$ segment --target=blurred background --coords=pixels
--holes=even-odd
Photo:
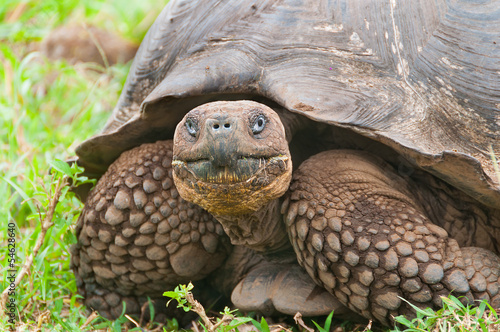
[[[34,249],[37,240],[41,235],[41,221],[46,215],[59,175],[48,174],[50,167],[58,160],[64,160],[73,155],[75,146],[100,131],[114,106],[124,83],[134,54],[142,39],[167,1],[143,0],[1,0],[0,11],[0,220],[3,228],[0,232],[1,291],[8,287],[7,274],[7,223],[16,223],[16,269],[20,269]],[[52,218],[54,225],[49,229],[29,271],[16,289],[17,327],[18,331],[73,331],[102,329],[121,331],[121,321],[112,323],[100,318],[87,321],[88,314],[78,305],[74,278],[69,266],[69,247],[75,240],[73,230],[82,204],[65,188]],[[7,317],[0,317],[0,332],[7,328]]]

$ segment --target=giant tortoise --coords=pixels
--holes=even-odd
[[[500,306],[500,247],[500,190],[492,153],[500,151],[500,1],[432,0],[406,1],[202,0],[198,1],[171,1],[158,17],[140,47],[119,100],[102,132],[80,144],[75,153],[88,174],[100,179],[88,196],[77,226],[78,243],[72,248],[72,264],[84,302],[108,317],[118,317],[125,302],[128,312],[138,312],[148,297],[159,300],[163,291],[190,281],[229,296],[236,308],[271,313],[322,315],[334,309],[338,313],[354,313],[389,325],[393,316],[413,312],[403,298],[420,307],[439,307],[442,297],[452,293],[468,302],[485,298],[495,307]]]

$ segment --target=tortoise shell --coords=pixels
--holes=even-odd
[[[146,142],[172,138],[175,126],[190,109],[209,101],[249,99],[279,106],[315,121],[346,129],[389,146],[414,166],[425,170],[455,186],[490,207],[500,208],[500,189],[491,154],[500,150],[500,1],[477,0],[355,1],[262,0],[246,1],[191,0],[187,1],[171,1],[162,12],[146,36],[136,56],[120,98],[102,133],[82,143],[76,150],[80,162],[89,173],[102,174],[122,152]]]

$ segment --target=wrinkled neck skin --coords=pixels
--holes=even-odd
[[[230,237],[232,245],[241,245],[254,250],[266,256],[283,257],[293,256],[294,259],[296,254],[290,255],[293,251],[283,219],[281,212],[282,198],[278,198],[269,202],[260,209],[252,213],[235,216],[231,215],[215,215],[216,219],[221,223],[226,233]],[[280,108],[273,108],[278,114],[283,124],[285,130],[287,141],[290,142],[294,134],[308,125],[309,123],[308,119]]]
[[[285,132],[286,138],[288,143],[290,143],[294,134],[298,131],[308,126],[310,122],[310,120],[304,117],[281,108],[273,108],[279,116],[283,125]]]
[[[252,213],[235,216],[233,215],[215,215],[216,219],[221,223],[226,233],[230,237],[232,245],[241,245],[247,247],[265,255],[270,255],[279,253],[283,251],[288,251],[291,247],[286,228],[282,218],[281,209],[281,204],[282,200],[279,198],[270,202],[257,211]]]

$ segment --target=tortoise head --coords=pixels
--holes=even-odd
[[[267,106],[256,102],[243,100],[244,101],[221,101],[204,104],[190,111],[178,124],[174,136],[173,159],[173,176],[177,189],[183,198],[201,206],[214,215],[238,215],[257,211],[268,202],[282,196],[288,188],[292,172],[292,163],[284,128],[277,113]]]

